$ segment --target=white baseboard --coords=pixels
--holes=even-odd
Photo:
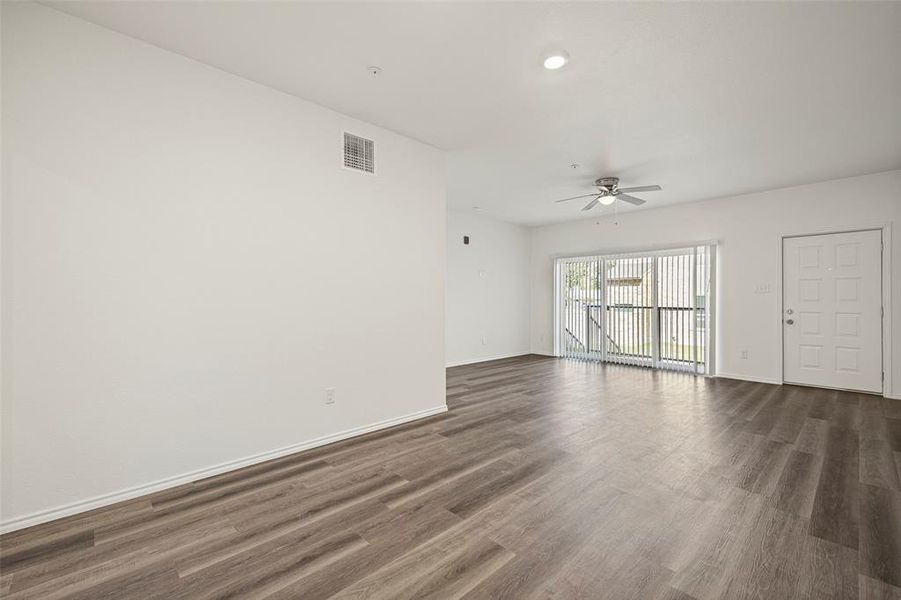
[[[489,357],[485,357],[452,362],[446,364],[446,368],[466,365],[503,359],[528,355],[531,352],[526,351],[522,352],[518,352],[499,355]]]
[[[204,478],[256,464],[302,451],[442,413],[448,410],[446,403],[438,406],[371,424],[346,430],[300,443],[176,476],[47,510],[37,512],[0,523],[0,534],[6,533],[80,513],[181,485]]]
[[[773,379],[752,377],[725,373],[718,373],[714,376],[723,378],[746,381],[777,385],[784,385],[784,382]],[[889,399],[901,400],[901,395],[889,393],[883,393],[882,396]]]
[[[784,383],[779,380],[768,378],[755,377],[719,372],[715,376],[720,378],[724,378],[737,380],[776,385],[781,385]]]

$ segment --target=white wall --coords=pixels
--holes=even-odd
[[[141,491],[179,481],[180,476],[374,423],[444,409],[445,160],[439,150],[34,4],[2,3],[3,298],[2,519],[7,528],[62,514],[124,490]],[[376,139],[378,176],[372,177],[340,167],[341,134],[344,129]],[[324,406],[324,388],[337,388],[337,404]]]
[[[529,230],[523,227],[493,220],[467,212],[449,211],[447,228],[446,359],[448,366],[528,353],[530,344],[529,327],[530,278],[529,261]],[[470,236],[470,245],[463,245],[463,235]]]
[[[892,396],[901,396],[901,232],[901,171],[890,172],[721,199],[629,213],[619,216],[619,226],[606,217],[532,229],[532,257],[531,348],[535,353],[553,354],[553,257],[649,247],[715,239],[721,241],[718,250],[718,337],[717,370],[723,375],[780,382],[781,308],[779,303],[781,246],[781,234],[812,233],[894,223],[892,247],[888,248],[894,268],[891,315],[893,344]],[[753,293],[758,284],[770,285],[771,294]],[[749,359],[739,359],[742,348],[749,350]]]

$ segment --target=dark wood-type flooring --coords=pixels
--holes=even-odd
[[[2,537],[0,595],[10,598],[167,598],[379,598],[728,599],[901,598],[901,402],[867,395],[745,382],[530,356],[448,369],[449,413],[294,455]]]

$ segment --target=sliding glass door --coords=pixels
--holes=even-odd
[[[558,259],[556,266],[557,354],[567,357],[704,373],[710,372],[712,320],[710,316],[714,245],[701,245],[671,250]]]
[[[619,362],[651,366],[654,360],[654,330],[656,322],[653,303],[654,265],[652,257],[640,256],[619,258],[599,259],[600,263],[604,266],[606,275],[606,298],[605,315],[606,361]]]

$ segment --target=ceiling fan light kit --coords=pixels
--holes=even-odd
[[[557,49],[556,50],[546,53],[542,61],[544,68],[550,70],[556,70],[566,65],[569,61],[569,55],[565,50]]]
[[[619,181],[619,177],[602,177],[595,180],[594,185],[598,190],[592,193],[558,200],[555,202],[563,202],[580,198],[593,197],[593,199],[581,210],[586,211],[592,209],[599,203],[606,206],[613,205],[617,199],[639,207],[647,201],[630,195],[625,192],[636,192],[659,191],[663,188],[657,185],[639,186],[623,188],[618,187]]]

